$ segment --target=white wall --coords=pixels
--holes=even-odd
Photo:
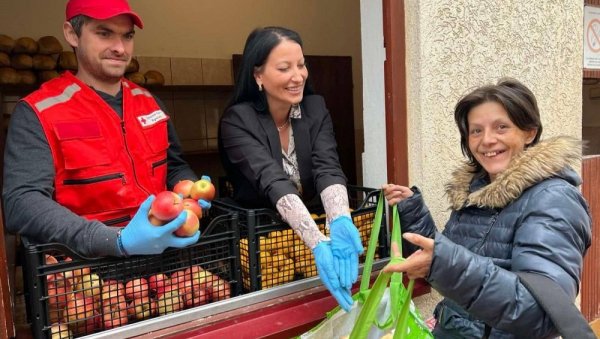
[[[382,1],[360,0],[361,23],[362,61],[363,105],[364,149],[362,162],[363,170],[363,182],[366,187],[379,187],[387,181],[386,154],[386,142],[384,74],[385,49],[383,43],[383,28]]]

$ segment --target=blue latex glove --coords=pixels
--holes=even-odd
[[[162,226],[155,226],[150,223],[148,217],[150,208],[155,196],[151,194],[142,204],[133,218],[126,227],[122,229],[119,239],[127,255],[150,254],[159,254],[169,247],[173,247],[182,248],[193,244],[197,242],[200,235],[199,231],[194,235],[190,237],[179,237],[173,234],[185,221],[187,212],[183,211],[179,216],[170,222]]]
[[[340,283],[343,288],[350,289],[353,283],[357,281],[358,275],[358,256],[364,252],[359,233],[356,227],[349,216],[341,216],[330,222],[330,230],[331,246],[334,259],[334,264],[337,272],[340,278]]]
[[[202,208],[203,212],[211,208],[211,203],[208,201],[203,199],[199,199],[198,202],[199,206]],[[210,182],[212,182],[210,177],[206,175],[204,175],[201,178],[202,180],[206,180]]]
[[[336,300],[343,310],[344,309],[348,313],[352,307],[354,301],[353,300],[349,289],[343,288],[340,284],[339,277],[334,267],[334,258],[332,253],[331,244],[329,241],[321,241],[313,250],[314,257],[320,279]]]

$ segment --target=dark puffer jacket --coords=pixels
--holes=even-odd
[[[398,203],[403,231],[421,234],[435,239],[433,260],[427,281],[446,298],[436,306],[435,313],[438,324],[434,332],[436,338],[483,338],[486,324],[491,328],[490,338],[545,338],[557,336],[557,332],[549,318],[514,273],[521,271],[541,274],[557,282],[571,298],[575,299],[578,291],[584,255],[591,242],[591,221],[587,204],[578,190],[581,180],[571,167],[581,159],[580,141],[567,137],[558,137],[541,142],[523,151],[495,181],[490,183],[486,173],[473,173],[473,168],[465,165],[454,172],[452,182],[445,187],[453,210],[443,233],[437,232],[432,218],[417,188],[412,197]]]

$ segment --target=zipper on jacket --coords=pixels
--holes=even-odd
[[[162,165],[167,163],[167,159],[165,157],[165,159],[155,162],[152,165],[152,175],[154,175],[155,168],[156,168]]]
[[[496,211],[492,216],[490,225],[484,235],[480,245],[476,253],[480,253],[480,252],[483,247],[492,228],[494,227],[495,223],[497,220],[500,213]]]
[[[108,226],[112,226],[117,224],[131,220],[130,216],[124,216],[122,217],[111,219],[104,221],[100,221],[104,224]]]
[[[123,108],[123,116],[121,120],[121,123],[123,139],[126,151],[131,164],[131,166],[133,173],[133,177],[134,181],[138,188],[139,188],[148,195],[150,195],[150,192],[146,190],[143,186],[139,184],[137,177],[135,166],[133,159],[129,150],[126,137],[125,118],[125,111]]]
[[[72,185],[89,184],[112,180],[117,179],[121,179],[123,185],[125,185],[126,181],[125,177],[123,173],[114,173],[116,174],[112,174],[100,176],[92,178],[80,179],[65,179],[63,182],[64,185]]]

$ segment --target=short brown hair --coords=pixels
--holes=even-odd
[[[469,148],[468,137],[469,139],[468,113],[475,107],[487,102],[495,102],[503,106],[512,122],[520,129],[526,131],[537,129],[536,135],[531,143],[525,146],[528,147],[534,145],[539,141],[542,131],[542,126],[537,101],[532,91],[516,79],[508,78],[504,78],[499,80],[496,85],[489,85],[477,88],[470,93],[466,95],[456,104],[455,109],[454,117],[461,136],[461,146],[462,152],[468,159],[470,164],[476,167],[476,171],[480,171],[482,167],[476,160]]]

